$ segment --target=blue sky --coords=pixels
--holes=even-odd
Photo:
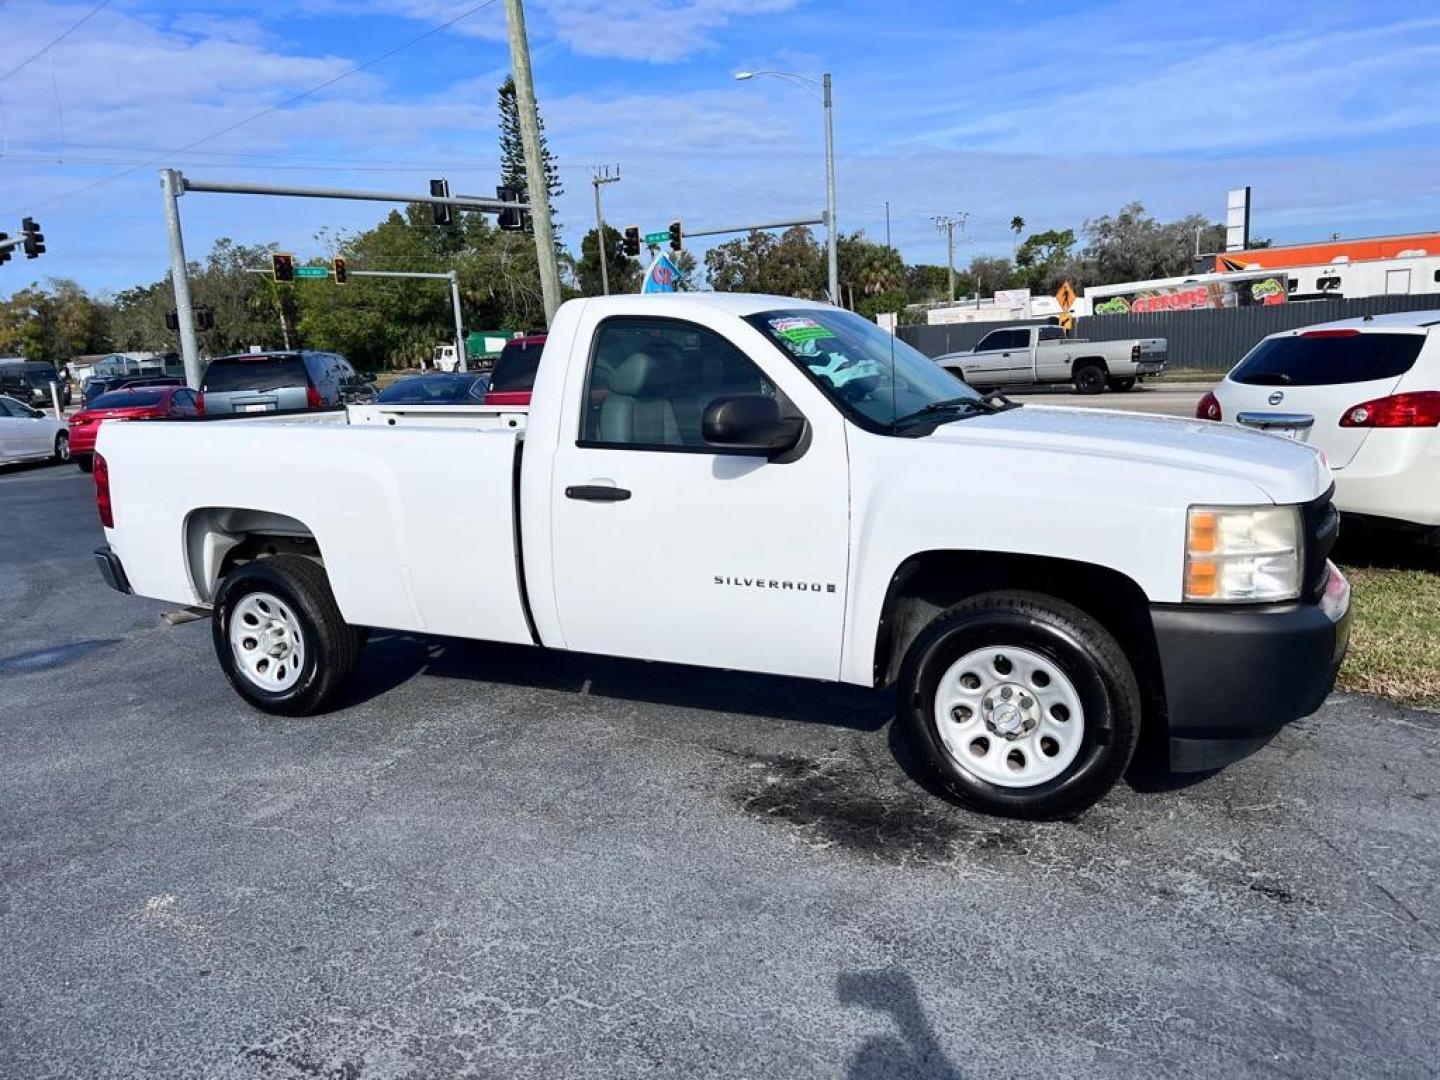
[[[1228,187],[1253,185],[1255,234],[1286,241],[1440,228],[1440,6],[1429,2],[1318,0],[1299,5],[1214,0],[1191,5],[1125,0],[870,3],[815,0],[528,0],[527,13],[538,97],[567,190],[557,208],[570,247],[594,221],[589,173],[596,164],[620,165],[624,180],[605,189],[607,220],[657,229],[679,216],[692,228],[817,214],[824,202],[820,103],[781,80],[732,81],[736,69],[834,72],[840,225],[883,240],[888,199],[893,240],[908,261],[944,261],[944,242],[930,218],[962,212],[970,215],[956,259],[1011,250],[1008,220],[1019,213],[1033,229],[1074,226],[1137,199],[1163,219],[1197,211],[1221,218]],[[154,156],[196,178],[422,191],[430,175],[447,175],[455,191],[488,192],[496,182],[495,89],[508,69],[503,3],[498,0],[394,56],[188,152],[166,154],[346,72],[474,6],[479,0],[227,0],[201,4],[115,0],[33,63],[2,77],[98,4],[0,0],[0,229],[13,233],[27,212],[43,223],[50,253],[0,266],[0,296],[38,277],[69,276],[96,290],[158,279],[167,265],[161,198]],[[276,240],[303,257],[326,252],[317,230],[366,227],[384,211],[379,206],[189,195],[182,204],[192,258],[222,235],[244,242]]]

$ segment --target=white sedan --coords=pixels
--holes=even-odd
[[[11,397],[0,395],[0,464],[49,459],[68,462],[70,455],[68,430],[65,424]]]
[[[1324,452],[1336,481],[1335,505],[1344,513],[1415,527],[1440,538],[1440,309],[1348,319],[1274,334],[1261,341],[1199,405],[1197,417],[1231,422],[1311,444]]]

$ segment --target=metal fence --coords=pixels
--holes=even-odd
[[[1169,366],[1224,371],[1232,366],[1261,339],[1272,333],[1332,320],[1388,313],[1440,308],[1440,295],[1405,295],[1288,303],[1273,306],[1082,317],[1076,320],[1075,336],[1098,341],[1142,337],[1162,337],[1168,340]],[[899,327],[899,337],[930,357],[971,349],[990,330],[1018,325],[1013,322],[977,323]]]

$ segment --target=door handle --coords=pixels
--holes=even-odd
[[[631,492],[627,489],[605,485],[580,485],[566,487],[565,492],[566,498],[585,501],[608,502],[615,502],[628,500],[631,496]]]

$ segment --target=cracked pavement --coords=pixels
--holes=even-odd
[[[247,710],[227,686],[211,654],[209,621],[164,625],[165,605],[110,593],[89,563],[99,539],[88,478],[69,468],[0,470],[0,998],[0,1075],[20,1077],[841,1076],[1428,1076],[1440,1058],[1440,716],[1342,695],[1249,760],[1189,786],[1127,785],[1075,823],[1030,824],[982,818],[937,800],[916,783],[890,733],[888,698],[852,688],[376,632],[348,704],[325,717],[282,721]]]

